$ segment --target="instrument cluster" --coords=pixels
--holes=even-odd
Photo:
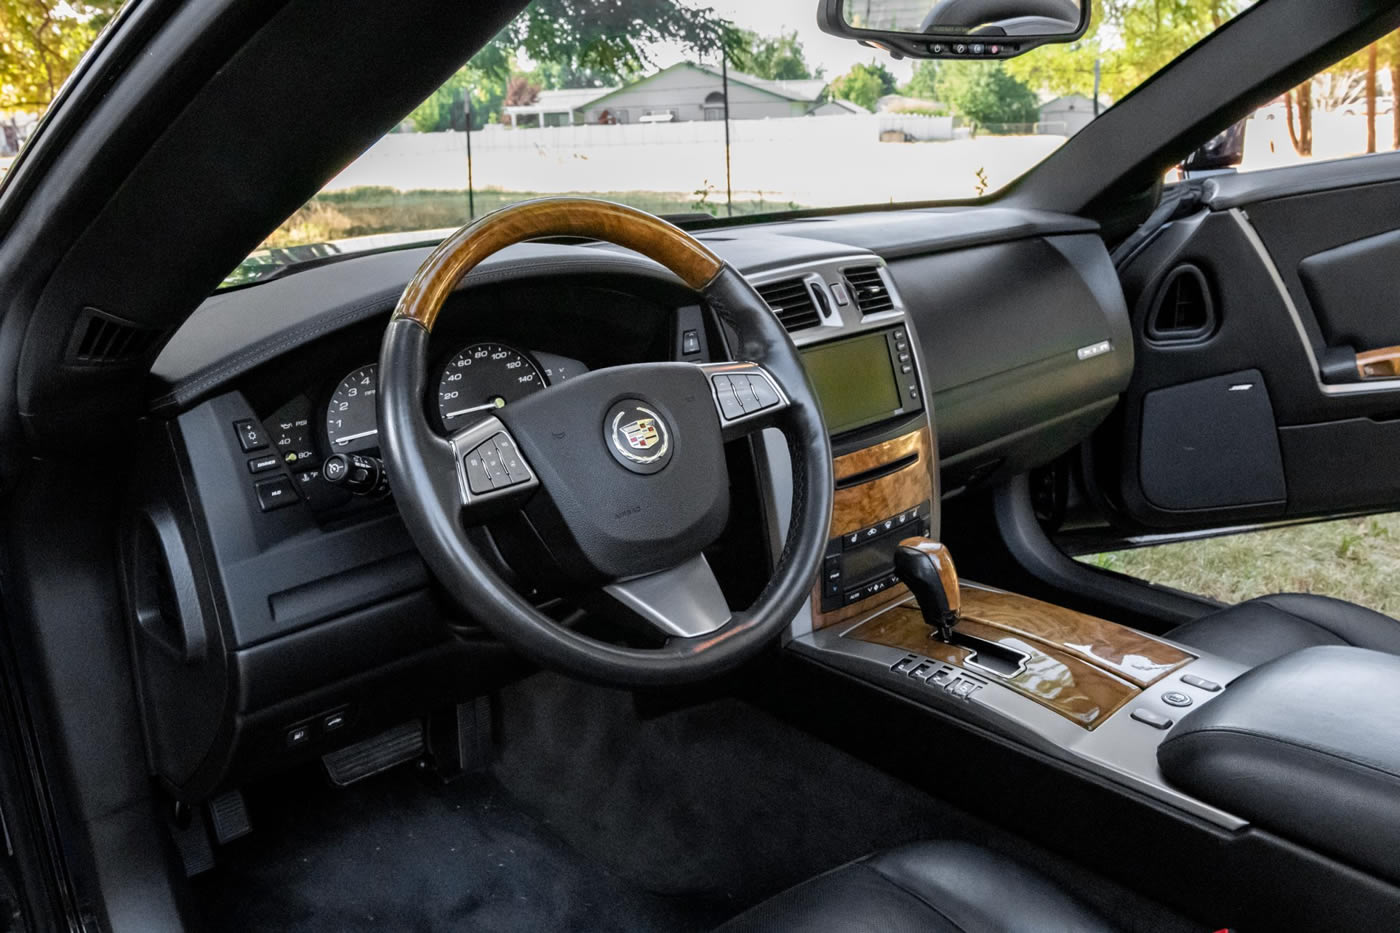
[[[379,446],[376,401],[378,389],[378,363],[367,363],[357,367],[320,392],[303,393],[276,410],[263,424],[278,456],[300,480],[310,497],[321,465],[328,455],[376,452]],[[544,352],[522,350],[501,342],[472,342],[436,363],[436,395],[426,401],[429,415],[444,434],[452,434],[481,416],[587,371],[580,361]]]

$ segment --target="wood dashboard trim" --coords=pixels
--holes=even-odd
[[[933,486],[930,468],[934,460],[931,433],[926,426],[903,436],[833,459],[835,481],[841,480],[914,455],[916,459],[902,469],[862,484],[835,491],[830,536],[835,537],[876,523],[933,499]],[[891,587],[875,596],[827,613],[821,612],[821,583],[819,579],[813,591],[813,630],[865,615],[878,608],[908,597],[910,591],[901,584]]]

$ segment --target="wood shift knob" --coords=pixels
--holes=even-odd
[[[914,595],[927,622],[944,642],[951,640],[953,628],[961,616],[960,587],[957,572],[948,549],[941,543],[925,537],[911,537],[901,541],[894,555],[895,572]]]

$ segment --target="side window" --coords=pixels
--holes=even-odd
[[[1273,168],[1400,149],[1400,125],[1396,113],[1396,90],[1400,85],[1400,31],[1396,31],[1327,68],[1254,112],[1245,122],[1243,161],[1237,166],[1240,172]]]
[[[1077,561],[1231,604],[1272,593],[1311,593],[1345,600],[1394,616],[1400,616],[1400,590],[1394,586],[1395,569],[1400,567],[1400,513],[1284,527],[1079,556]]]

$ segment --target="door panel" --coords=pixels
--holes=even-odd
[[[1132,313],[1137,365],[1117,416],[1098,433],[1087,464],[1086,481],[1104,502],[1113,523],[1124,531],[1213,528],[1272,519],[1329,515],[1344,511],[1400,506],[1400,472],[1391,468],[1400,452],[1400,378],[1364,379],[1357,367],[1357,352],[1400,345],[1400,156],[1390,155],[1211,179],[1200,211],[1168,224],[1119,270]],[[1357,161],[1365,163],[1357,184],[1341,185]],[[1392,177],[1376,178],[1383,167]]]

